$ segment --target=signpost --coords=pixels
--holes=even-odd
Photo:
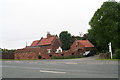
[[[108,46],[109,44],[109,51],[111,54],[111,60],[112,58],[112,49],[111,42],[109,42]]]

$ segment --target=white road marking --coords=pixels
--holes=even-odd
[[[12,62],[10,61],[4,61],[10,63]]]
[[[64,63],[67,64],[78,64],[76,63],[70,62],[68,63]]]
[[[62,72],[54,71],[42,70],[39,71],[41,72],[52,73],[58,73],[65,74],[67,72]]]
[[[28,63],[33,63],[34,64],[35,63],[39,63],[37,62],[30,62]]]
[[[13,62],[20,63],[24,63],[21,61],[15,61]]]
[[[56,64],[56,62],[46,62],[43,64]]]

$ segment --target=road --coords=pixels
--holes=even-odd
[[[9,61],[11,60],[6,61],[2,61],[2,77],[5,78],[118,78],[118,61],[102,60],[98,60],[94,59],[97,57],[90,57],[86,58],[72,59],[56,60],[19,60]]]

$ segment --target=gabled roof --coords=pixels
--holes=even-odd
[[[94,46],[90,41],[86,40],[76,40],[83,45],[85,47],[94,47]]]
[[[32,46],[38,46],[38,44],[39,40],[35,40],[37,41],[33,41],[31,45]]]
[[[55,37],[54,35],[53,37],[47,38],[42,38],[40,42],[37,44],[40,46],[44,45],[48,45],[51,44]]]
[[[57,37],[55,36],[51,36],[53,37],[45,38],[41,38],[41,40],[37,40],[32,42],[31,46],[39,46],[48,45],[52,44],[52,41]]]
[[[58,43],[60,43],[62,45],[60,40],[57,35],[51,35],[48,31],[47,36],[48,37],[44,38],[43,37],[39,40],[33,41],[31,45],[32,47],[39,46],[44,46],[54,44],[54,43],[57,39]]]

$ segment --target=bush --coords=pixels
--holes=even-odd
[[[99,56],[100,59],[110,59],[110,53],[108,52],[106,53],[100,53]]]
[[[120,59],[120,49],[118,49],[115,51],[115,55],[114,58],[116,59]]]

